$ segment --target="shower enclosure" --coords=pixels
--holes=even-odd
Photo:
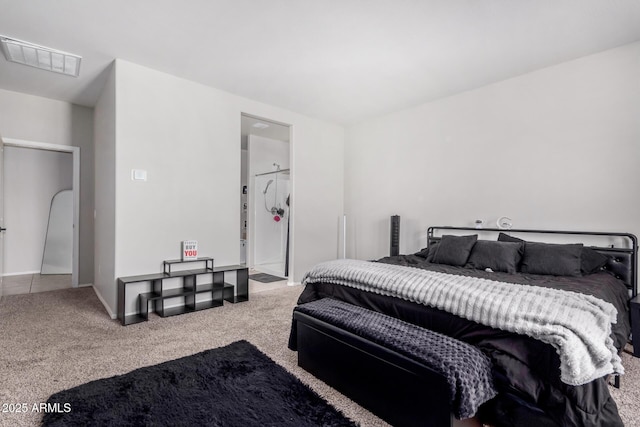
[[[254,216],[253,249],[253,268],[258,271],[285,278],[287,274],[287,266],[289,219],[290,178],[288,169],[284,169],[255,175],[254,180],[254,195],[253,212]]]

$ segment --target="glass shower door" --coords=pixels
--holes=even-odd
[[[254,206],[254,241],[253,245],[254,259],[254,269],[269,274],[285,278],[285,270],[288,228],[289,209],[287,202],[290,192],[290,184],[289,175],[282,173],[275,173],[255,177],[254,186],[255,191]]]

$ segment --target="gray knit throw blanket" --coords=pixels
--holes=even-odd
[[[445,378],[449,386],[449,396],[454,415],[459,419],[465,419],[474,416],[480,405],[495,397],[497,393],[493,385],[491,363],[490,359],[477,348],[471,345],[386,315],[330,298],[324,298],[319,300],[297,306],[294,310],[309,315],[397,352],[430,368]]]
[[[593,296],[547,288],[501,282],[484,279],[436,272],[410,267],[347,259],[326,262],[317,265],[303,277],[302,283],[332,283],[399,298],[433,307],[491,327],[532,337],[553,346],[559,355],[561,380],[568,385],[581,385],[611,373],[623,374],[624,370],[611,337],[611,324],[616,322],[617,311],[614,306]]]

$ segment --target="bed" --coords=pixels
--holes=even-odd
[[[608,388],[610,377],[624,373],[618,356],[627,343],[630,333],[629,300],[636,295],[637,239],[633,234],[567,231],[475,229],[463,227],[431,227],[428,231],[428,246],[417,254],[388,257],[372,262],[341,262],[313,268],[304,278],[305,287],[297,303],[302,304],[326,298],[332,298],[388,315],[475,346],[491,359],[493,379],[498,395],[480,407],[476,415],[481,422],[494,426],[623,426]],[[502,325],[502,312],[498,316],[498,323],[488,314],[492,306],[527,314],[527,305],[513,302],[526,300],[518,292],[538,292],[566,309],[558,309],[571,321],[582,324],[575,314],[594,310],[597,324],[604,328],[599,334],[588,329],[587,352],[598,355],[598,363],[581,370],[571,358],[580,358],[572,345],[563,353],[555,338],[538,334],[538,327],[547,325],[547,319],[529,321],[529,329]],[[455,307],[417,300],[423,277],[452,280],[452,284],[443,285],[447,290],[460,286],[473,286],[471,290],[461,292],[463,297],[446,297],[457,300]],[[389,276],[384,286],[370,284],[369,271],[379,271]],[[601,349],[611,350],[611,360],[600,363]],[[596,239],[607,244],[589,246],[575,242]],[[408,294],[398,293],[409,281],[412,287]],[[511,300],[503,296],[505,290],[515,293]],[[578,301],[574,312],[569,311],[574,299]],[[334,275],[336,269],[345,271],[344,276]],[[496,298],[487,298],[486,292],[495,292]],[[542,305],[552,304],[536,297]],[[500,301],[512,301],[500,306]],[[559,240],[572,243],[559,244]]]

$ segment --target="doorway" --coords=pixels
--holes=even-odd
[[[4,236],[3,277],[3,292],[5,296],[11,294],[35,292],[78,286],[79,256],[79,182],[80,160],[78,147],[60,145],[4,138],[4,158],[1,166],[5,181],[4,225],[7,229]],[[42,266],[44,262],[51,272],[51,258],[45,256],[45,243],[56,221],[51,222],[50,215],[57,203],[53,203],[53,195],[62,190],[71,190],[69,194],[56,198],[70,201],[68,209],[72,218],[68,220],[70,259],[65,270],[54,270],[52,275],[45,275]],[[33,187],[43,182],[46,184],[44,189],[37,191],[37,198],[32,194],[28,195],[30,201],[37,200],[37,203],[24,206],[21,200],[28,198],[19,193],[29,187],[29,193],[34,193]],[[52,244],[47,243],[49,252],[58,245],[54,239]],[[18,183],[26,187],[16,188]]]
[[[254,273],[261,273],[265,280],[287,280],[290,274],[291,221],[292,205],[291,199],[292,187],[292,176],[290,165],[290,126],[264,118],[242,114],[241,175],[242,190],[240,227],[241,249],[241,258]]]

